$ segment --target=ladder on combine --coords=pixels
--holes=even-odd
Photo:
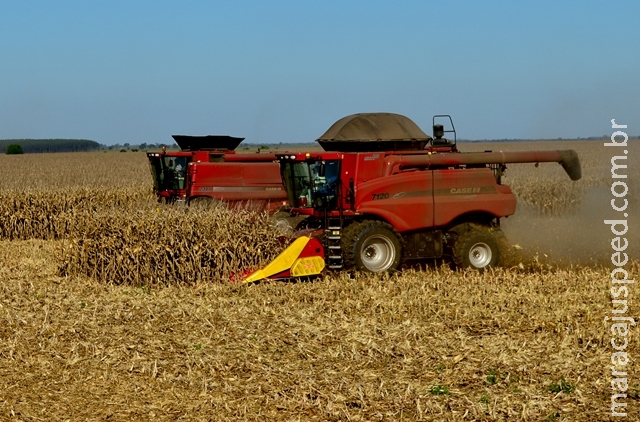
[[[344,268],[342,245],[342,234],[344,226],[344,219],[342,207],[338,207],[338,215],[330,215],[330,210],[325,208],[325,219],[324,223],[325,231],[325,244],[326,252],[325,259],[328,268],[332,270],[340,270]],[[340,184],[337,187],[337,204],[342,204],[342,190]]]
[[[328,269],[338,270],[343,268],[343,257],[341,244],[343,223],[342,213],[337,217],[325,217],[325,240],[327,252],[326,257]]]

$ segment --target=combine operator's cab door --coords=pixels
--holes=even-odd
[[[174,196],[183,196],[179,194],[186,189],[185,179],[187,167],[190,160],[184,156],[170,156],[159,154],[148,154],[155,191],[159,193],[167,193],[167,198]]]
[[[336,160],[317,160],[319,161],[289,162],[282,162],[284,178],[290,202],[294,208],[313,208],[319,210],[334,210],[338,208],[339,190],[340,161]]]

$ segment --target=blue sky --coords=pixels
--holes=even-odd
[[[56,1],[0,0],[0,138],[84,138],[106,144],[171,142],[171,134],[220,134],[245,137],[248,142],[311,142],[321,135],[335,120],[352,113],[382,111],[407,115],[429,134],[433,114],[452,114],[460,138],[473,139],[585,137],[611,133],[610,118],[629,125],[629,133],[640,135],[640,1],[546,1],[321,1],[94,1],[62,0]]]

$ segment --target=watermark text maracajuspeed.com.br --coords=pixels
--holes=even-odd
[[[611,241],[612,250],[611,261],[615,268],[610,272],[611,284],[610,291],[612,299],[611,316],[606,318],[610,325],[612,354],[611,355],[611,416],[626,417],[626,409],[627,403],[623,400],[627,397],[628,383],[628,376],[626,366],[630,359],[627,352],[629,341],[628,337],[631,326],[636,324],[634,318],[628,314],[628,300],[634,280],[629,280],[629,275],[625,267],[629,261],[629,256],[625,251],[628,247],[629,230],[628,221],[629,214],[628,206],[629,202],[627,197],[629,189],[627,182],[628,135],[619,129],[626,129],[627,125],[616,124],[615,119],[611,119],[612,127],[615,131],[611,135],[610,142],[603,145],[616,148],[611,159],[611,175],[612,179],[611,188],[611,206],[613,210],[619,213],[619,218],[612,220],[604,220],[605,224],[609,225],[614,236]]]

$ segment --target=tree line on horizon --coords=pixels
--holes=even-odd
[[[100,144],[94,141],[81,139],[4,139],[0,141],[0,150],[4,153],[10,153],[18,150],[15,146],[19,146],[23,153],[40,153],[63,152],[78,152],[95,151],[100,149]],[[10,146],[14,146],[10,151],[6,151]]]
[[[0,139],[0,153],[9,154],[36,153],[75,152],[86,152],[103,150],[106,151],[136,151],[140,150],[145,151],[149,149],[161,149],[164,145],[169,149],[179,149],[178,145],[174,143],[150,143],[130,144],[130,143],[107,145],[99,143],[95,141],[82,139],[60,139]]]

